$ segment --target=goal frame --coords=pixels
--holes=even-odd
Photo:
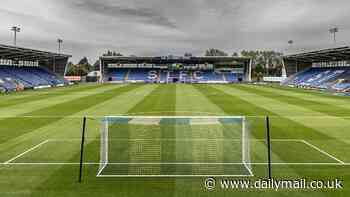
[[[102,120],[101,128],[100,133],[100,155],[99,168],[96,177],[118,177],[122,178],[133,177],[196,177],[250,177],[254,176],[251,165],[250,150],[250,138],[249,131],[247,131],[246,116],[113,116],[104,116]],[[227,174],[229,175],[221,174],[161,174],[147,175],[119,174],[104,174],[102,173],[105,168],[108,164],[115,165],[119,165],[119,163],[109,163],[108,158],[108,148],[109,120],[114,118],[137,119],[183,119],[220,119],[241,119],[242,121],[241,126],[242,124],[241,136],[242,148],[241,163],[212,163],[210,164],[238,165],[242,165],[247,170],[248,174]],[[179,163],[173,162],[173,165],[183,164],[185,163]],[[243,139],[247,139],[247,143],[243,143]],[[194,162],[189,162],[188,165],[195,164]],[[105,143],[103,143],[103,139],[107,139]],[[120,164],[126,165],[129,163],[121,163]],[[248,151],[248,155],[243,152]],[[161,165],[162,163],[156,163]],[[249,160],[248,162],[245,160]]]

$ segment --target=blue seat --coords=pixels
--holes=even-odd
[[[336,90],[346,89],[346,87],[348,86],[339,84],[334,85],[338,81],[348,79],[350,79],[350,67],[314,67],[305,70],[289,78],[283,82],[282,81],[282,85],[293,85],[298,86],[315,88],[324,89],[338,89]]]
[[[5,88],[10,91],[15,89],[19,85],[23,85],[25,89],[26,88],[33,88],[41,86],[55,86],[61,84],[66,84],[65,80],[61,79],[55,74],[43,68],[37,67],[26,67],[6,66],[0,66],[0,79],[4,82],[1,87],[5,87]],[[8,85],[8,84],[12,84],[13,85]]]

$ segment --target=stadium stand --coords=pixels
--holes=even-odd
[[[106,80],[112,82],[129,82],[160,83],[220,83],[233,83],[237,82],[242,81],[243,77],[238,74],[234,73],[221,73],[210,70],[208,71],[180,71],[164,69],[144,68],[134,68],[130,69],[124,68],[117,68],[115,69],[111,69],[106,77]],[[241,80],[238,79],[241,78]]]
[[[284,85],[295,86],[304,88],[321,89],[336,90],[334,91],[346,92],[350,91],[350,86],[349,82],[350,78],[350,67],[334,67],[324,68],[317,67],[313,68],[310,68],[303,71],[294,75],[285,81],[281,83]]]
[[[60,86],[62,86],[69,83],[63,79],[68,59],[72,56],[36,50],[24,48],[5,45],[0,45],[0,91],[7,92],[14,91],[18,91],[26,89],[36,89]]]
[[[4,92],[12,91],[16,90],[17,86],[16,82],[11,78],[7,77],[3,78],[1,78],[0,81],[1,91]]]
[[[166,83],[167,82],[168,72],[160,70],[159,73],[159,77],[160,81],[158,82],[162,83]]]
[[[202,79],[201,77],[200,81],[208,82],[213,81],[217,81],[221,82],[224,81],[223,75],[221,74],[216,73],[212,71],[203,71],[202,74]]]
[[[153,71],[152,70],[143,68],[140,69],[130,69],[129,72],[128,77],[127,75],[126,81],[145,82],[148,82],[149,80],[149,72]]]
[[[233,83],[245,81],[251,81],[251,59],[242,57],[192,57],[188,58],[182,57],[139,57],[135,56],[131,57],[115,56],[103,56],[99,58],[101,63],[96,69],[100,70],[104,80],[113,83],[165,83]]]
[[[192,72],[188,71],[180,71],[179,76],[180,82],[183,83],[191,83],[193,81],[193,77]]]
[[[245,80],[244,76],[241,74],[233,73],[229,73],[224,75],[226,80],[232,83],[239,82],[241,82]]]
[[[7,91],[11,91],[15,90],[17,85],[23,85],[25,89],[26,88],[39,88],[57,86],[61,86],[65,84],[65,81],[54,74],[42,68],[36,67],[25,67],[5,66],[1,66],[0,69],[0,80],[8,82],[3,84],[7,84],[9,85],[4,85],[4,87]]]
[[[323,50],[310,52],[292,55],[285,56],[284,59],[285,67],[287,68],[287,72],[292,74],[285,80],[281,82],[282,85],[286,85],[296,87],[327,90],[346,93],[350,92],[350,61],[349,63],[350,55],[350,47],[343,47],[339,48],[329,49]]]
[[[110,81],[124,81],[128,71],[128,69],[121,68],[119,69],[112,69],[107,76],[109,82]]]

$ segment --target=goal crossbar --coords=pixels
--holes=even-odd
[[[250,143],[249,130],[244,116],[105,116],[102,121],[101,128],[100,159],[99,168],[97,173],[97,177],[177,177],[220,176],[253,176],[250,157]],[[195,158],[201,156],[207,156],[209,160],[217,159],[217,157],[223,157],[219,161],[205,161],[206,157],[200,161],[196,160],[192,161],[174,160],[172,161],[166,160],[166,163],[160,161],[146,160],[162,158],[160,151],[166,152],[166,141],[162,142],[159,138],[152,136],[146,136],[147,141],[139,141],[129,138],[124,141],[118,141],[118,134],[123,135],[138,136],[140,131],[143,135],[161,130],[164,125],[168,127],[178,129],[182,133],[184,128],[186,135],[196,135],[194,133],[201,135],[201,141],[197,141],[193,138],[189,137],[186,141],[173,138],[174,144],[180,147],[186,143],[189,142],[192,153],[189,154]],[[216,140],[204,134],[209,133],[211,135],[222,132],[231,132],[230,129],[233,130],[231,135],[237,135],[235,139],[231,141]],[[229,155],[220,155],[224,148],[231,145],[227,143],[231,143],[234,147],[231,151],[235,152],[231,159]],[[116,157],[124,152],[128,152],[127,160],[119,161]],[[230,163],[242,163],[241,168],[233,168],[234,164],[230,170]],[[110,164],[123,163],[122,167],[127,166],[124,173],[119,165],[107,165]],[[228,158],[230,161],[221,161]],[[175,150],[173,155],[178,155]],[[218,174],[217,169],[222,169]],[[159,140],[151,141],[155,138]],[[215,141],[214,144],[208,142]],[[122,147],[123,142],[126,147]],[[207,145],[205,142],[207,136]],[[146,165],[142,164],[149,163]],[[206,147],[201,146],[206,145]]]

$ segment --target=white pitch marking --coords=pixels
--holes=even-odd
[[[105,116],[105,118],[126,118],[135,119],[139,118],[146,119],[180,119],[188,118],[195,119],[202,119],[219,118],[230,118],[235,119],[242,118],[245,116]]]
[[[228,116],[225,114],[220,115],[215,113],[205,112],[182,111],[155,111],[153,112],[142,112],[138,113],[122,114],[110,116],[95,116],[91,115],[91,116],[87,115],[86,117],[88,118],[97,119],[101,119],[106,117],[119,118],[145,118],[149,117],[152,118],[156,117],[169,118],[209,118],[207,117],[216,118],[214,117],[221,118],[240,118],[244,117],[251,118],[264,118],[267,116],[252,116],[248,115],[240,116]],[[139,114],[143,114],[164,113],[169,113],[167,112],[192,113],[204,114],[207,116],[154,116],[136,115]],[[19,118],[77,118],[81,119],[85,116],[73,116],[75,115],[69,116],[42,116],[44,115],[33,116],[27,115],[29,116],[16,116]],[[310,118],[324,118],[324,116],[319,116],[315,115],[309,116],[303,116],[300,115],[296,116],[289,116],[287,117]],[[0,118],[12,118],[15,116],[10,116],[2,115]],[[271,115],[268,117],[276,118],[280,118],[284,116],[276,116]],[[339,116],[334,118],[342,117],[340,118],[350,118],[350,116]]]
[[[213,140],[218,141],[243,141],[240,139],[232,139],[212,138],[195,138],[193,139],[183,138],[140,138],[135,138],[131,139],[111,139],[108,141],[215,141]],[[298,139],[271,139],[271,141],[282,142],[301,142],[304,140]],[[73,138],[69,139],[50,139],[48,140],[58,142],[73,141],[81,141],[81,139],[79,138]],[[100,141],[99,139],[93,138],[85,138],[85,140],[96,141]],[[250,139],[250,141],[266,141],[266,139]]]
[[[5,162],[4,163],[4,164],[8,164],[22,156],[29,152],[30,152],[46,143],[50,141],[48,140],[46,140],[42,142],[33,147],[18,155]]]
[[[5,162],[0,164],[5,165],[78,165],[81,163],[75,162],[38,162],[36,163],[32,162],[10,163],[27,153],[37,148],[50,141],[73,141],[82,140],[77,138],[78,139],[48,139],[18,155]],[[270,163],[273,165],[315,165],[319,165],[342,166],[350,166],[350,163],[346,163],[343,161],[337,158],[322,150],[308,142],[304,140],[298,139],[273,139],[270,141],[298,141],[303,143],[311,147],[324,154],[337,161],[337,163],[323,163],[317,162],[313,163],[311,162],[287,163]],[[110,165],[243,165],[243,163],[193,163],[187,162],[189,163],[179,162],[164,162],[162,163],[107,163]],[[100,165],[100,163],[96,162],[85,162],[84,165]],[[251,165],[267,165],[267,163],[259,162],[256,163],[252,162]],[[263,141],[266,139],[255,139],[251,141]],[[147,140],[145,139],[134,139],[137,140]],[[207,140],[206,138],[201,140]],[[182,139],[185,140],[187,139]],[[236,140],[231,140],[234,141]]]
[[[160,177],[158,178],[165,177],[251,177],[254,175],[250,175],[250,174],[248,175],[98,175],[95,177],[117,177],[121,178],[134,177],[141,177],[145,178],[150,177],[150,178],[155,177]]]
[[[202,162],[134,162],[132,163],[123,162],[119,163],[109,163],[107,164],[116,165],[244,165],[244,163],[235,162],[231,163],[223,163],[219,162],[213,163],[215,162],[210,163]]]
[[[255,176],[254,175],[251,169],[247,166],[248,164],[244,162],[243,164],[246,169],[246,171],[247,169],[249,173],[251,176]]]
[[[331,158],[335,160],[341,164],[344,164],[345,162],[339,159],[323,150],[314,145],[310,143],[305,140],[302,140],[302,142],[311,147],[322,153]]]
[[[7,163],[9,164],[4,163],[0,163],[0,165],[50,165],[80,165],[80,163],[78,162],[38,162],[36,163],[30,162],[26,163]],[[276,162],[270,164],[275,165],[307,165],[305,166],[310,165],[310,166],[315,165],[315,166],[319,165],[340,166],[350,166],[350,163],[338,163],[340,162],[334,163],[288,163]],[[157,165],[161,165],[165,163],[130,163],[107,163],[110,165]],[[214,163],[211,165],[245,165],[242,163]],[[100,165],[100,163],[96,162],[84,162],[83,165]],[[257,162],[255,163],[248,163],[246,164],[257,165],[266,165],[269,163],[263,162]],[[172,163],[174,165],[194,165],[196,164],[188,163],[186,164]],[[210,165],[210,163],[202,163],[202,165]],[[172,165],[170,164],[165,164],[168,165]]]
[[[101,169],[98,171],[97,176],[101,176],[100,175],[104,169],[106,167],[108,163],[104,163]]]

